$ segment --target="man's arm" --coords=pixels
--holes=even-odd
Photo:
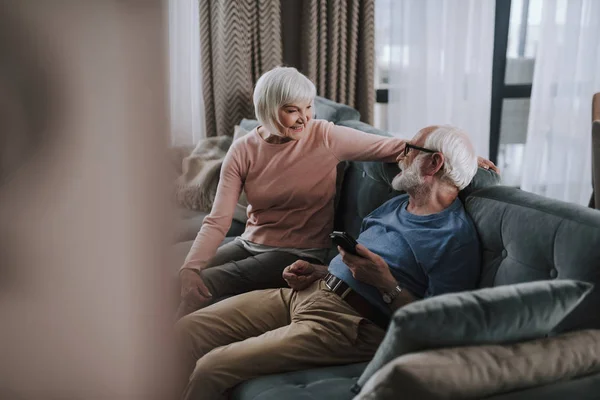
[[[399,286],[401,290],[400,292],[388,306],[393,312],[402,307],[416,300],[416,298],[407,290],[399,285],[389,270],[389,266],[386,265],[390,277],[377,286],[374,285],[379,291],[382,296],[385,294],[391,293],[395,291],[397,286]]]
[[[339,252],[342,256],[342,260],[352,272],[354,278],[360,281],[375,287],[378,289],[382,296],[386,293],[392,293],[399,284],[392,275],[389,267],[385,261],[378,255],[370,251],[363,245],[359,244],[356,248],[358,256],[353,255],[338,247]],[[416,300],[414,296],[405,289],[401,287],[401,291],[389,306],[392,311],[404,306]]]

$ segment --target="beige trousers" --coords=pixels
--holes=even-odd
[[[181,319],[176,326],[189,378],[182,398],[187,400],[216,399],[226,398],[226,392],[241,382],[264,375],[311,368],[321,366],[361,362],[371,359],[384,336],[385,331],[362,317],[337,295],[329,291],[323,281],[317,281],[305,290],[298,292],[288,289],[273,289],[250,292],[230,298],[193,313]]]

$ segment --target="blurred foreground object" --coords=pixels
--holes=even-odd
[[[169,399],[171,365],[169,343],[172,279],[163,250],[168,238],[164,153],[167,140],[165,18],[161,0],[100,1],[60,0],[0,0],[0,355],[0,398],[5,399]]]

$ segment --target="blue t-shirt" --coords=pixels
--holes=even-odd
[[[400,286],[419,298],[428,297],[450,292],[469,290],[476,288],[480,274],[481,258],[478,237],[473,223],[458,198],[446,209],[440,213],[424,216],[414,215],[407,211],[409,195],[401,195],[388,201],[374,211],[363,220],[361,231],[357,241],[385,260]],[[329,272],[344,281],[352,288],[387,314],[391,313],[390,308],[383,301],[381,293],[373,286],[357,281],[338,254],[330,263]]]

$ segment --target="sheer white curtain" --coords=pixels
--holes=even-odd
[[[478,155],[487,157],[489,150],[489,132],[491,97],[491,86],[495,0],[396,0],[388,3],[391,20],[389,32],[389,58],[390,62],[389,81],[388,127],[402,136],[410,137],[421,128],[433,124],[453,124],[465,129],[470,135]]]
[[[169,78],[170,86],[170,103],[171,141],[173,145],[184,145],[193,144],[205,136],[204,105],[202,91],[202,80],[200,58],[200,37],[198,0],[169,0],[168,5],[169,10],[168,14],[170,74]]]
[[[522,189],[553,198],[586,205],[591,195],[591,104],[593,93],[600,90],[600,0],[544,0],[533,82],[527,139],[525,151]]]

